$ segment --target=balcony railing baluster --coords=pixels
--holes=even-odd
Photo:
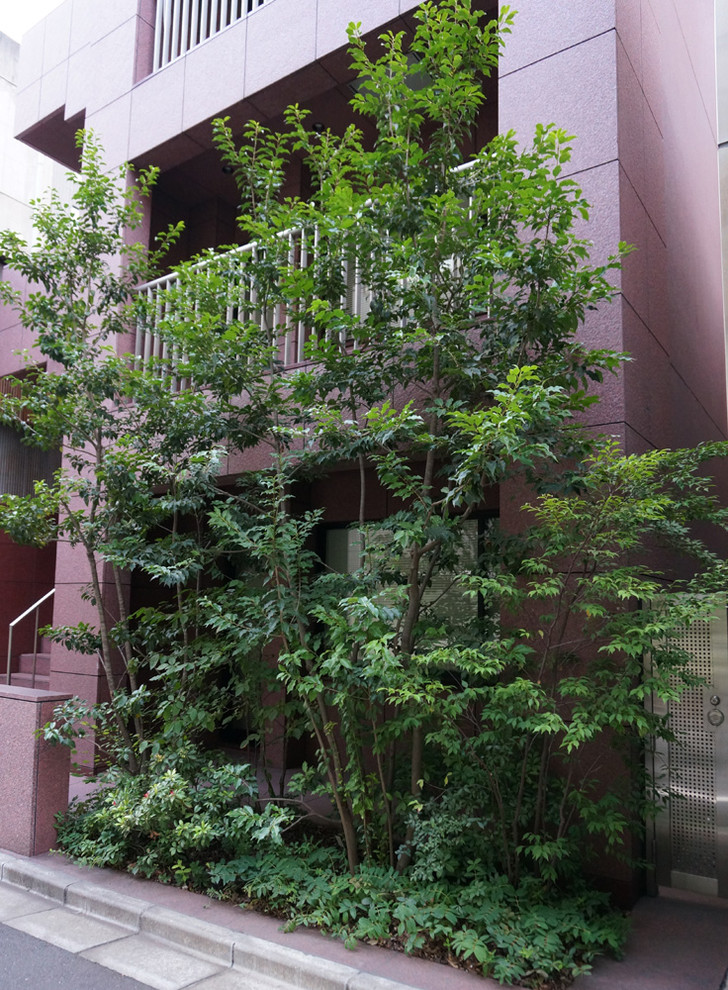
[[[155,27],[153,70],[155,72],[259,8],[266,0],[157,0]]]
[[[181,52],[180,36],[181,18],[181,8],[184,0],[172,0],[172,18],[170,34],[170,43],[171,59],[177,58]]]
[[[296,325],[296,336],[295,361],[300,362],[304,361],[305,354],[304,350],[305,344],[306,325],[301,313]],[[304,235],[300,239],[300,252],[299,261],[302,270],[306,268],[309,263],[308,240]]]
[[[302,313],[295,313],[284,300],[264,307],[253,277],[246,271],[245,258],[249,255],[254,263],[261,260],[259,245],[254,242],[226,253],[226,285],[220,301],[220,319],[229,324],[237,320],[257,323],[261,333],[278,351],[278,358],[286,367],[305,361],[305,344],[312,331],[307,325]],[[147,311],[145,320],[139,327],[135,349],[134,367],[153,369],[170,379],[170,386],[175,392],[189,387],[189,378],[181,379],[175,370],[185,357],[178,348],[167,348],[162,327],[163,322],[181,313],[174,295],[168,295],[170,289],[179,291],[180,277],[172,272],[140,287],[146,298]],[[303,271],[317,260],[320,233],[317,228],[310,232],[295,228],[281,233],[284,256],[291,270]],[[368,290],[362,282],[360,265],[357,261],[342,259],[342,274],[346,288],[340,299],[341,307],[360,319],[366,318],[370,302]],[[193,270],[204,272],[210,277],[215,259],[210,258],[198,263]],[[195,314],[200,311],[200,298],[188,298],[186,309]],[[342,330],[338,339],[342,347],[350,344]]]
[[[189,47],[192,48],[199,44],[201,39],[200,34],[200,21],[201,17],[200,4],[199,0],[192,0],[192,5],[190,19],[190,24]]]

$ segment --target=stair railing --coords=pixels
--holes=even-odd
[[[41,606],[55,594],[55,587],[45,594],[20,615],[9,623],[8,643],[6,684],[10,686],[11,680],[12,644],[14,627],[34,612],[35,614],[34,645],[32,681],[32,686],[35,687],[38,650],[39,611]]]

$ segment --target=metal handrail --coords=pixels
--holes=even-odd
[[[34,649],[32,681],[33,688],[35,685],[38,648],[38,640],[39,610],[41,605],[55,594],[55,588],[53,588],[28,608],[20,615],[9,623],[6,684],[10,686],[11,680],[12,644],[14,627],[35,611]]]

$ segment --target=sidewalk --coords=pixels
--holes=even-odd
[[[578,978],[573,985],[573,990],[725,990],[724,979],[728,965],[728,901],[661,888],[659,897],[642,897],[631,912],[632,927],[624,959],[620,961],[604,959],[596,964],[591,976]]]
[[[279,921],[201,895],[112,871],[77,866],[59,855],[49,854],[29,859],[0,851],[0,921],[89,958],[159,990],[178,990],[193,986],[201,990],[403,990],[493,990],[498,985],[462,971],[367,945],[350,952],[339,942],[307,929],[282,933]],[[665,890],[659,898],[642,898],[633,911],[633,928],[624,961],[601,960],[592,975],[577,979],[573,990],[720,990],[728,963],[728,902]]]

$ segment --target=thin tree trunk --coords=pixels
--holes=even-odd
[[[99,629],[101,640],[101,650],[100,657],[111,698],[113,715],[118,729],[128,751],[128,762],[130,773],[135,774],[139,772],[139,765],[132,737],[126,724],[114,704],[114,697],[117,692],[118,688],[111,664],[111,646],[107,621],[104,609],[102,590],[97,568],[97,563],[93,550],[86,546],[86,554],[90,569],[91,581],[99,622]]]

